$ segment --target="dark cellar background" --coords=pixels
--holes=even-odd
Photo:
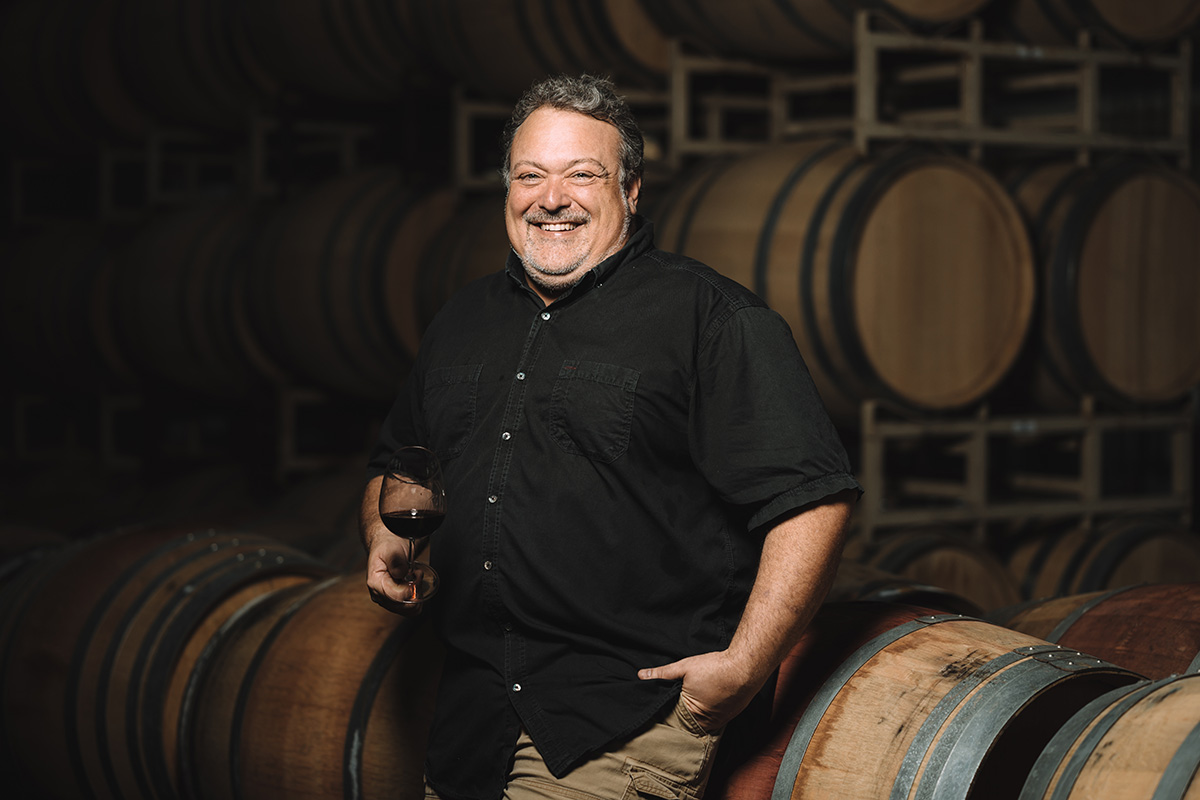
[[[273,501],[283,490],[331,471],[354,472],[406,368],[419,326],[444,295],[426,291],[398,309],[396,288],[383,299],[394,307],[354,308],[371,292],[320,272],[326,266],[283,263],[296,254],[263,242],[262,228],[234,230],[241,220],[208,221],[242,237],[238,254],[213,253],[210,267],[186,262],[203,241],[198,228],[170,228],[172,214],[245,204],[244,217],[301,202],[341,175],[391,169],[414,209],[424,202],[431,229],[413,237],[417,294],[437,278],[430,260],[479,221],[498,227],[501,217],[478,211],[490,192],[500,202],[494,167],[503,112],[522,86],[544,73],[587,69],[610,73],[633,98],[649,137],[648,208],[709,154],[676,147],[679,126],[712,126],[700,110],[706,97],[739,97],[746,102],[700,136],[716,142],[712,158],[775,135],[754,104],[771,69],[811,78],[846,71],[849,56],[824,52],[742,52],[672,3],[599,3],[568,17],[551,5],[393,2],[302,3],[286,12],[274,3],[36,2],[3,2],[5,141],[3,353],[6,359],[0,439],[6,520],[78,533],[156,513],[204,513],[253,499]],[[1106,72],[1100,94],[1100,123],[1134,143],[1160,140],[1171,125],[1169,75],[1117,66]],[[1106,482],[1141,492],[1170,481],[1161,443],[1117,433],[1103,466]],[[382,200],[374,211],[332,193],[311,220],[331,226],[310,247],[335,246],[337,214],[406,213]],[[895,87],[880,106],[954,104],[956,88],[944,82]],[[978,3],[989,37],[1012,35],[1012,3]],[[1079,108],[1069,88],[1021,99],[1025,106],[1061,115]],[[849,115],[844,95],[814,95],[796,114]],[[1002,411],[1025,379],[1019,362],[987,401]],[[365,361],[365,381],[342,380],[333,359]],[[981,149],[988,169],[1007,169],[1016,149]],[[1144,52],[1173,53],[1182,39],[1160,31]],[[1014,101],[987,89],[984,114],[1003,114]],[[970,19],[934,27],[931,38],[964,36]],[[843,432],[855,460],[860,458],[859,429],[849,424]],[[648,21],[658,32],[637,40],[628,30]],[[718,68],[728,51],[750,70]],[[690,100],[691,120],[673,117],[682,96]],[[699,68],[677,67],[683,53],[700,55]],[[308,292],[361,292],[358,296],[307,297]],[[1131,49],[1098,36],[1099,48]],[[390,326],[381,318],[418,317]],[[294,289],[297,298],[264,299]],[[168,499],[173,485],[188,499]]]

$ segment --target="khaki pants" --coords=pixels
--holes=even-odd
[[[518,741],[513,769],[503,797],[507,800],[642,800],[648,798],[666,800],[700,800],[703,795],[720,735],[706,733],[680,701],[656,722],[631,739],[586,761],[560,780],[550,774],[530,737],[523,730]],[[439,796],[427,785],[426,798],[436,800]]]

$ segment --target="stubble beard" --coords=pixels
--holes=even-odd
[[[548,295],[558,295],[573,287],[592,269],[620,249],[627,240],[632,221],[632,212],[627,199],[625,199],[622,232],[616,245],[589,264],[587,254],[583,254],[574,261],[559,265],[549,265],[538,261],[531,253],[531,248],[525,248],[525,254],[520,256],[529,280]],[[567,222],[580,222],[585,224],[590,221],[590,216],[581,217],[571,217],[565,214],[560,216],[554,215],[527,215],[524,221],[528,223]]]

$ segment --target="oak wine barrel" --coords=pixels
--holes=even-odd
[[[459,290],[475,279],[503,270],[511,247],[505,224],[505,195],[498,192],[484,192],[465,200],[451,219],[438,230],[422,254],[416,290],[419,307],[418,324],[422,333],[442,306]],[[472,235],[464,236],[462,230],[470,230]]]
[[[998,611],[988,617],[989,621],[1059,644],[1088,653],[1153,679],[1200,670],[1200,583],[1165,583],[1138,585],[1033,601]]]
[[[581,73],[606,74],[622,87],[653,88],[664,86],[669,67],[668,42],[644,10],[642,0],[600,0],[565,5],[554,0],[447,0],[437,3],[411,3],[408,9],[413,23],[425,43],[431,58],[448,74],[483,96],[515,100],[532,82],[557,73]]]
[[[405,27],[406,14],[397,13],[409,4],[376,0],[345,0],[332,4],[311,0],[292,0],[284,5],[270,0],[242,0],[238,6],[239,28],[263,69],[286,87],[341,102],[380,103],[400,101],[406,89],[424,74],[423,53],[415,31]]]
[[[722,762],[713,797],[742,800],[758,798],[854,797],[1012,798],[1043,748],[1060,725],[1092,699],[1140,679],[1137,674],[980,620],[889,604],[826,604],[779,671],[772,716],[739,764]]]
[[[14,638],[20,629],[23,611],[38,588],[45,575],[53,571],[61,559],[66,545],[59,547],[39,547],[4,560],[0,574],[0,710],[0,783],[15,793],[33,794],[35,787],[28,774],[28,766],[17,750],[17,745],[26,734],[9,721],[10,714],[6,698],[8,687],[16,683],[9,676],[11,671],[19,672],[21,668],[14,655]],[[70,783],[68,791],[74,791],[77,787]],[[51,794],[47,796],[69,796],[65,792],[61,795]]]
[[[120,350],[139,375],[141,384],[183,390],[210,398],[243,400],[259,395],[283,379],[280,367],[269,358],[249,326],[245,304],[245,276],[255,232],[262,226],[267,209],[256,203],[224,200],[204,202],[159,213],[143,224],[115,256],[116,268],[109,295]]]
[[[435,687],[440,674],[441,654],[429,626],[385,611],[370,600],[361,573],[342,576],[246,608],[217,632],[190,678],[182,761],[190,764],[189,795],[205,800],[240,798],[247,800],[418,797],[422,792],[424,755]]]
[[[0,94],[6,99],[6,134],[22,152],[92,154],[98,142],[125,144],[143,139],[152,127],[152,116],[134,98],[116,69],[112,31],[116,0],[98,0],[84,4],[63,0],[12,0],[0,6]]]
[[[1158,0],[1152,3],[1143,3],[1136,0],[1013,0],[993,6],[1000,12],[1001,29],[1006,37],[1033,44],[1075,46],[1081,32],[1086,30],[1101,42],[1127,47],[1144,47],[1166,44],[1190,34],[1200,20],[1200,3],[1195,0]]]
[[[208,531],[182,533],[177,529],[146,527],[99,535],[72,545],[39,564],[5,640],[2,684],[6,738],[34,796],[65,798],[91,797],[162,798],[175,796],[171,777],[183,680],[208,636],[237,608],[257,596],[328,573],[328,568],[302,553],[254,535]]]
[[[878,2],[834,0],[752,0],[748,2],[730,3],[717,0],[644,0],[647,9],[661,28],[670,35],[680,36],[703,47],[723,54],[761,60],[788,62],[845,55],[853,49],[854,13],[860,9],[874,9],[906,28],[927,31],[972,17],[988,6],[991,0],[882,0]]]
[[[1005,375],[1021,351],[1033,310],[1035,278],[1031,243],[1016,205],[995,178],[964,158],[915,146],[904,146],[864,159],[849,142],[834,138],[767,146],[745,156],[722,160],[698,169],[656,209],[659,247],[695,257],[756,292],[789,323],[826,406],[838,421],[856,426],[861,400],[876,397],[917,411],[952,410],[981,400]]]
[[[152,110],[156,120],[189,129],[190,137],[244,136],[252,115],[279,92],[278,82],[262,68],[251,45],[239,34],[238,13],[241,0],[113,0],[115,7],[109,30],[118,74],[139,106]]]
[[[420,255],[432,235],[451,216],[454,201],[448,190],[427,191],[410,186],[398,168],[371,166],[310,187],[272,211],[258,235],[247,280],[247,305],[251,326],[267,353],[297,382],[355,398],[391,402],[419,342],[415,286]]]
[[[967,531],[945,529],[921,530],[883,532],[869,542],[852,536],[846,545],[846,556],[887,572],[896,574],[908,579],[936,586],[963,597],[985,611],[1006,607],[1020,601],[1018,585],[1000,559],[983,545],[976,542]]]
[[[896,603],[971,616],[983,616],[984,610],[974,602],[946,588],[912,579],[844,557],[839,564],[836,576],[824,602],[872,601],[877,602]]]
[[[1008,570],[1020,583],[1022,597],[1029,599],[1066,596],[1145,583],[1189,583],[1200,574],[1200,535],[1171,520],[1154,517],[1131,517],[1110,520],[1093,529],[1080,525],[1050,525],[1041,530],[1034,530],[1020,537],[1007,558]]]
[[[253,513],[245,514],[243,523],[248,529],[288,544],[328,562],[330,554],[366,556],[359,537],[358,522],[365,485],[363,458],[356,456],[313,471],[280,488]]]
[[[1146,681],[1119,688],[1085,706],[1056,733],[1037,762],[1019,796],[1019,800],[1081,800],[1104,797],[1108,800],[1132,800],[1151,797],[1155,800],[1198,800],[1200,791],[1200,674],[1191,674]]]
[[[1200,275],[1194,267],[1200,257],[1200,186],[1183,172],[1148,159],[1116,156],[1087,169],[1060,162],[1040,165],[1013,178],[1010,189],[1030,220],[1041,261],[1041,327],[1034,340],[1038,346],[1034,398],[1043,406],[1058,410],[1075,410],[1082,394],[1092,394],[1122,409],[1180,401],[1200,380],[1200,317],[1194,312],[1200,301]]]

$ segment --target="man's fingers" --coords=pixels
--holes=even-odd
[[[424,602],[404,602],[402,598],[394,598],[385,593],[372,587],[368,587],[369,594],[372,601],[383,608],[391,612],[406,616],[412,616],[420,613],[424,606]],[[400,592],[411,592],[411,588],[407,585],[400,585]]]
[[[642,669],[638,671],[638,678],[644,680],[650,680],[655,679],[670,680],[684,677],[685,671],[682,666],[681,662],[673,662],[673,663],[656,667]]]

